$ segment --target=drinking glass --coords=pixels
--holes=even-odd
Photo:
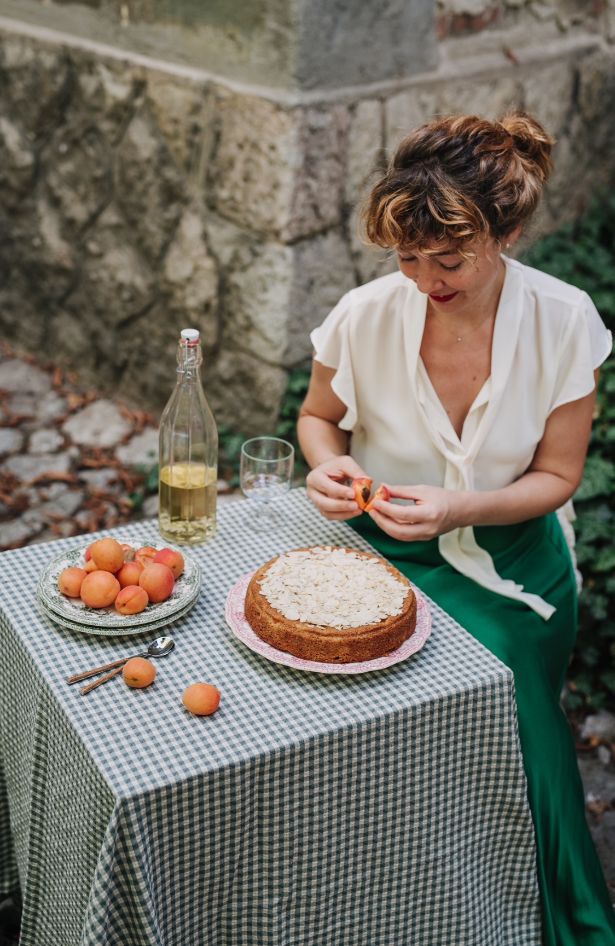
[[[269,436],[253,437],[242,444],[240,466],[240,484],[242,491],[252,506],[250,522],[258,529],[270,529],[278,523],[279,516],[275,508],[275,502],[290,490],[294,463],[294,449],[291,444],[280,438]]]

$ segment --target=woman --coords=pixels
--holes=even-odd
[[[611,351],[611,338],[587,294],[501,255],[519,236],[535,209],[551,167],[552,140],[535,119],[518,111],[494,123],[471,116],[452,116],[419,127],[401,143],[385,176],[374,186],[364,213],[370,242],[396,251],[400,270],[349,292],[312,336],[315,352],[312,377],[298,423],[300,445],[312,469],[307,478],[308,497],[328,519],[345,520],[514,671],[520,736],[535,827],[545,946],[615,946],[615,919],[601,869],[585,820],[583,793],[572,739],[559,699],[577,628],[576,585],[571,557],[555,512],[571,498],[581,481],[594,408],[597,368]],[[349,481],[362,475],[387,485],[391,498],[377,500],[368,514],[361,514]]]

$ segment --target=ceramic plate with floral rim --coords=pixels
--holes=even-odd
[[[198,598],[198,593],[191,602],[178,611],[159,619],[137,626],[126,625],[122,627],[91,626],[77,623],[55,613],[47,608],[43,601],[39,597],[39,606],[42,613],[48,620],[69,630],[94,636],[105,637],[117,637],[129,635],[148,634],[157,629],[165,627],[183,618],[194,606]]]
[[[226,621],[236,637],[250,649],[271,662],[306,671],[329,674],[360,674],[385,669],[407,659],[421,649],[431,634],[431,615],[429,605],[426,599],[416,586],[412,585],[417,601],[416,627],[412,635],[395,650],[379,658],[363,662],[337,664],[306,660],[272,647],[256,635],[245,616],[244,605],[247,588],[253,573],[242,576],[230,590],[226,600],[225,613]]]
[[[143,612],[133,615],[121,615],[112,607],[96,609],[88,607],[78,598],[69,598],[60,592],[58,586],[58,577],[65,568],[73,566],[81,567],[85,565],[86,546],[65,552],[49,563],[41,576],[37,589],[38,597],[47,610],[59,617],[85,628],[112,629],[124,634],[137,629],[143,625],[151,625],[154,620],[159,627],[174,614],[196,601],[200,590],[201,574],[200,568],[196,561],[182,552],[185,564],[184,571],[175,583],[171,596],[165,601],[157,603],[150,602]]]

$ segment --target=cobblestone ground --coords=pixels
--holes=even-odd
[[[46,365],[29,356],[17,356],[6,344],[0,345],[0,550],[109,528],[157,513],[157,483],[155,472],[158,449],[158,436],[154,418],[146,412],[101,396],[96,391],[80,388],[75,377],[52,365]],[[224,481],[219,481],[219,496],[232,494]]]
[[[157,459],[157,432],[154,418],[145,412],[98,395],[95,391],[81,389],[76,378],[51,365],[19,355],[0,342],[0,550],[113,527],[139,517],[157,514],[157,483],[151,473]],[[615,718],[608,713],[588,718],[582,727],[575,727],[579,764],[585,787],[588,819],[615,902]],[[236,498],[223,481],[219,482],[220,499]]]
[[[157,434],[153,418],[146,413],[98,396],[94,391],[80,389],[75,378],[54,367],[37,364],[33,359],[16,357],[5,347],[0,353],[0,547],[4,550],[28,544],[112,527],[143,514],[154,514],[156,498],[147,495],[147,471],[155,464],[157,456]]]

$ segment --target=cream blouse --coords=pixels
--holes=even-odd
[[[543,434],[547,418],[555,408],[589,394],[594,388],[594,371],[610,353],[613,340],[587,293],[504,256],[506,272],[495,321],[490,375],[472,403],[459,438],[432,385],[419,353],[426,315],[427,296],[399,271],[349,291],[311,336],[317,361],[336,370],[331,387],[348,409],[338,426],[352,433],[349,452],[374,481],[408,485],[429,484],[457,490],[492,490],[511,484],[527,470]],[[498,576],[491,556],[477,544],[472,527],[463,527],[439,536],[440,554],[461,573],[497,593],[522,601],[547,620],[555,609],[540,597],[523,591],[523,586]]]

